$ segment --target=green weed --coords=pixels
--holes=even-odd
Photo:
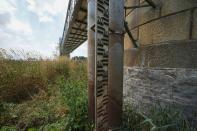
[[[125,108],[124,112],[123,123],[124,128],[129,131],[195,131],[195,129],[191,127],[189,123],[186,118],[181,114],[183,114],[180,108],[179,108],[175,105],[163,105],[162,107],[160,103],[158,103],[154,105],[149,107],[145,113],[140,112],[136,107],[130,105],[126,105]]]
[[[69,58],[62,57],[52,60],[35,59],[26,57],[25,59],[12,59],[15,58],[11,55],[8,55],[5,51],[2,53],[0,53],[0,117],[0,124],[1,130],[5,131],[10,130],[26,130],[30,131],[39,130],[49,130],[55,131],[74,130],[90,130],[92,124],[90,124],[87,118],[87,67],[85,61],[74,61],[67,59]]]

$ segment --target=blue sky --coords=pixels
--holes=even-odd
[[[43,56],[52,57],[55,52],[57,52],[57,47],[59,39],[62,35],[67,8],[68,0],[0,0],[0,48],[7,49],[7,50],[11,49],[18,50],[32,51],[37,52]],[[71,56],[87,56],[87,43],[82,45],[71,54]]]

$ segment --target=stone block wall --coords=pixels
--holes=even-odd
[[[140,111],[145,112],[146,112],[146,109],[151,109],[147,106],[150,106],[154,103],[160,102],[167,105],[171,104],[175,104],[176,106],[181,108],[182,111],[183,109],[184,114],[188,119],[189,120],[193,122],[194,126],[196,126],[194,122],[197,122],[197,86],[197,69],[172,68],[150,68],[130,67],[125,67],[124,74],[124,91],[123,89],[124,99],[125,103],[129,103],[138,107]]]
[[[197,112],[197,0],[153,0],[156,5],[156,10],[151,7],[147,7],[125,10],[125,18],[128,23],[131,33],[139,45],[139,48],[134,49],[132,43],[127,34],[125,36],[124,45],[124,64],[125,68],[124,77],[124,100],[137,105],[141,108],[146,104],[153,103],[158,100],[164,103],[176,103],[182,106],[189,117],[192,112]],[[130,6],[147,5],[146,0],[125,0],[125,6],[130,7]]]

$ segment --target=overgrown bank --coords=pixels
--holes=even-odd
[[[0,91],[0,101],[1,99],[0,108],[0,124],[1,130],[55,130],[59,131],[64,130],[68,131],[79,130],[91,130],[91,125],[87,119],[87,84],[86,61],[71,61],[65,58],[60,58],[52,61],[50,60],[35,61],[29,60],[24,61],[3,59],[0,60]]]
[[[126,131],[196,131],[195,127],[191,126],[191,124],[183,114],[182,110],[179,108],[174,104],[169,105],[165,104],[162,104],[159,102],[154,105],[146,107],[146,111],[144,112],[140,111],[138,107],[132,106],[129,104],[125,105],[123,120],[123,126],[125,130]]]
[[[93,124],[88,122],[87,115],[87,72],[86,61],[73,61],[66,58],[60,58],[53,60],[19,60],[3,59],[0,57],[0,104],[0,130],[5,131],[10,131],[25,130],[34,131],[38,130],[45,131],[93,131]],[[195,131],[195,129],[191,128],[188,122],[182,115],[180,111],[170,107],[163,107],[158,105],[150,109],[150,113],[146,116],[144,112],[141,113],[133,107],[126,105],[124,112],[123,131],[189,131]]]

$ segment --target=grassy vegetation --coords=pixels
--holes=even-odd
[[[39,130],[44,131],[93,131],[93,124],[88,121],[87,116],[87,69],[85,61],[73,61],[64,57],[53,60],[31,59],[27,56],[25,60],[14,60],[13,57],[4,52],[0,54],[0,131],[15,131],[19,130],[30,131],[35,131]],[[125,131],[196,131],[190,127],[188,121],[184,119],[181,112],[175,108],[169,106],[163,107],[158,104],[149,110],[149,114],[147,116],[137,110],[133,106],[125,105],[123,120],[123,127]]]
[[[25,130],[47,130],[55,130],[59,131],[64,130],[68,131],[91,130],[92,124],[88,122],[87,115],[87,75],[86,62],[80,61],[71,61],[64,57],[53,60],[36,60],[32,59],[20,60],[14,60],[10,57],[5,59],[5,57],[0,57],[0,125],[0,129],[4,131]]]
[[[123,124],[125,131],[196,131],[196,129],[192,127],[185,117],[184,117],[182,112],[180,108],[173,104],[174,105],[161,105],[158,101],[158,103],[148,108],[147,109],[146,113],[143,113],[138,110],[134,106],[128,105],[125,106],[124,113],[123,121],[124,125]]]

